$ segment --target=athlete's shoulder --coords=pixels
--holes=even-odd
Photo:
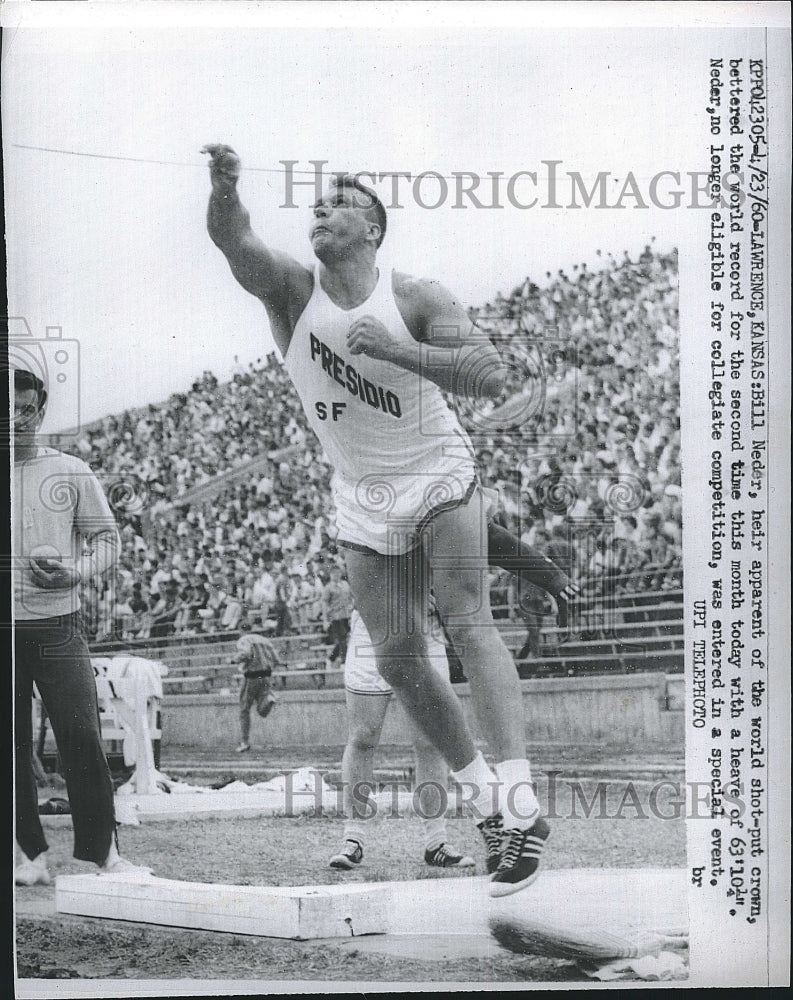
[[[395,270],[392,275],[392,285],[394,294],[409,300],[422,300],[451,295],[441,283],[435,279],[416,276]]]
[[[403,272],[394,271],[392,279],[394,296],[402,303],[433,313],[463,309],[456,296],[438,280],[410,275]]]
[[[432,324],[442,318],[457,318],[462,308],[450,291],[439,280],[413,276],[403,272],[394,271],[392,279],[394,298],[406,324],[416,339],[423,339]]]

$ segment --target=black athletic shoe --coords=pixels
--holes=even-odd
[[[357,840],[347,839],[341,852],[333,856],[329,862],[329,867],[338,869],[349,870],[360,864],[363,858],[363,849],[361,844]]]
[[[444,868],[456,867],[457,868],[470,868],[475,866],[475,861],[472,857],[463,855],[458,849],[447,843],[443,843],[434,849],[425,851],[424,860],[427,865]]]
[[[499,867],[504,847],[505,834],[502,815],[497,813],[493,816],[489,817],[477,825],[484,838],[486,849],[486,864],[488,874],[493,875]]]
[[[505,830],[503,838],[503,852],[497,870],[491,877],[490,894],[495,897],[512,894],[530,885],[537,878],[542,852],[550,833],[550,827],[541,815],[528,830],[514,829]]]

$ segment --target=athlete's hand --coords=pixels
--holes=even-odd
[[[370,358],[398,363],[402,342],[391,333],[385,325],[371,315],[365,315],[354,322],[350,328],[347,339],[347,346],[352,354],[364,354]]]
[[[79,584],[81,579],[81,574],[76,568],[68,567],[57,559],[40,557],[31,557],[29,561],[32,576],[36,584],[43,589],[49,590],[70,589]]]
[[[226,144],[206,144],[200,151],[210,156],[209,167],[213,189],[219,193],[225,193],[234,189],[241,171],[241,163],[240,159],[233,149]]]

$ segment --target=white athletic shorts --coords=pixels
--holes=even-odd
[[[338,473],[333,475],[332,486],[338,532],[336,541],[340,546],[387,555],[402,555],[416,546],[421,528],[436,514],[468,502],[476,489],[476,473],[474,463],[468,455],[440,455],[437,471],[421,474],[409,472],[386,475],[380,473],[364,476],[355,483]]]
[[[358,611],[353,611],[350,621],[351,629],[344,668],[345,688],[352,693],[370,695],[391,695],[392,689],[378,672],[375,654],[368,632]],[[448,678],[449,668],[445,645],[439,624],[433,615],[431,632],[427,637],[428,656],[433,667],[442,675]]]

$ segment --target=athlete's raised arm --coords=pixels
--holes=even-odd
[[[409,342],[394,336],[373,317],[362,316],[351,328],[347,343],[352,353],[361,353],[390,362],[428,378],[445,391],[471,399],[482,397],[497,398],[503,390],[506,376],[506,368],[499,354],[484,334],[475,327],[464,310],[447,289],[435,281],[421,280],[404,275],[394,275],[395,298],[406,325],[414,339]]]
[[[240,200],[237,189],[241,168],[240,159],[230,146],[219,144],[208,144],[201,150],[210,156],[210,173],[212,186],[207,215],[207,226],[210,237],[225,255],[236,279],[246,290],[262,300],[272,318],[284,322],[290,312],[290,299],[305,293],[305,285],[308,280],[310,293],[311,272],[285,253],[267,247],[251,228],[249,213]]]

